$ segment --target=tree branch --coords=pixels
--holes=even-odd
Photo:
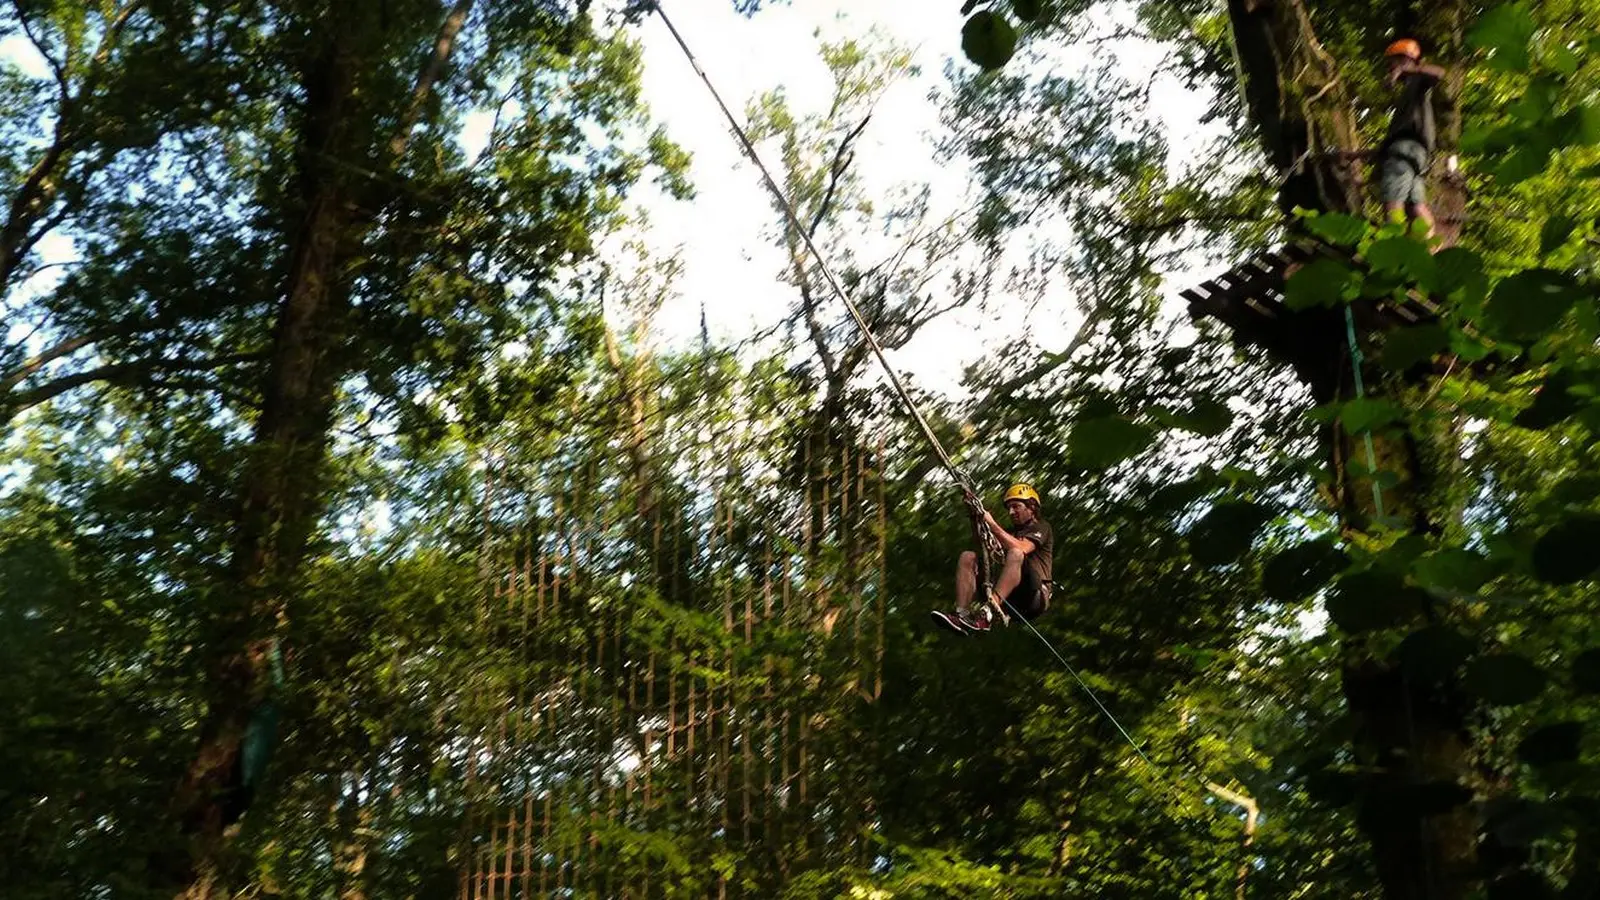
[[[871,120],[870,113],[842,140],[829,167],[830,174],[828,183],[823,196],[808,228],[808,235],[813,239],[830,208],[842,177],[853,159],[853,155],[846,157],[851,144],[859,137]]]
[[[1259,807],[1256,800],[1246,795],[1231,790],[1218,784],[1207,781],[1205,786],[1212,794],[1244,810],[1246,815],[1240,849],[1241,856],[1236,875],[1236,900],[1245,900],[1247,894],[1248,878],[1251,868],[1248,856],[1255,834],[1259,813]]]
[[[51,362],[64,357],[98,340],[102,335],[95,334],[76,337],[62,341],[48,348],[10,372],[0,379],[0,393],[9,391],[22,381],[39,371]]]
[[[420,119],[423,107],[452,55],[456,40],[466,21],[475,0],[457,0],[446,17],[435,43],[434,51],[420,73],[413,89],[409,103],[390,145],[390,152],[393,158],[398,159],[403,156],[415,127]]]
[[[57,83],[61,102],[63,106],[70,98],[69,84],[64,65],[53,58],[40,38],[35,35],[32,24],[20,0],[12,0],[12,4],[24,34],[35,49],[49,66]]]
[[[257,361],[265,357],[263,352],[227,355],[203,360],[140,360],[132,362],[111,364],[88,370],[63,376],[38,387],[15,393],[0,400],[0,418],[9,419],[21,411],[48,401],[77,387],[96,382],[128,384],[137,382],[141,376],[157,372],[193,373],[210,371],[246,362]]]

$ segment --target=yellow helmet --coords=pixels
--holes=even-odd
[[[1031,486],[1025,483],[1015,483],[1004,493],[1003,503],[1008,503],[1014,500],[1022,500],[1030,503],[1036,508],[1040,506],[1041,500],[1039,493]]]

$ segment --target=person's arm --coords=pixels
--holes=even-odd
[[[1033,552],[1038,548],[1036,542],[1028,538],[1014,536],[1000,525],[990,512],[985,510],[985,522],[1004,548],[1009,551],[1014,550],[1027,554]]]
[[[1435,82],[1442,80],[1446,74],[1446,70],[1442,67],[1429,63],[1419,63],[1415,63],[1411,71],[1429,78]]]

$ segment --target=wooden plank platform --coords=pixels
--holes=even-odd
[[[1316,361],[1307,358],[1313,347],[1325,346],[1328,328],[1338,327],[1338,338],[1343,338],[1343,310],[1318,309],[1295,311],[1285,305],[1284,290],[1289,272],[1322,256],[1361,268],[1365,263],[1344,252],[1312,240],[1298,240],[1256,255],[1201,284],[1180,292],[1194,318],[1210,316],[1225,324],[1240,342],[1263,348],[1280,363],[1292,365],[1305,376]],[[1359,301],[1351,305],[1359,332],[1368,333],[1415,325],[1436,319],[1440,311],[1438,304],[1414,290],[1400,303],[1391,299]]]

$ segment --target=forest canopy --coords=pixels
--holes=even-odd
[[[1459,898],[1600,897],[1600,352],[1600,199],[1600,9],[1570,0],[1172,0],[949,0],[925,157],[964,182],[959,206],[913,175],[885,188],[880,113],[892,91],[922,81],[919,47],[851,19],[785,35],[825,73],[823,102],[707,71],[743,134],[686,132],[647,101],[653,49],[698,40],[694,5],[526,0],[371,3],[15,0],[0,11],[0,564],[0,884],[16,898],[846,897]],[[733,301],[739,281],[696,278],[648,215],[651,202],[715,213],[696,190],[731,179],[764,203],[770,325],[667,342],[667,310]],[[963,637],[936,630],[928,612],[950,609],[961,551],[983,551],[962,487],[1004,524],[1002,490],[1032,484],[1053,532],[1053,587],[1045,614]],[[1383,207],[1397,112],[1423,97],[1430,151],[1415,173],[1432,214]],[[743,136],[771,170],[705,171],[689,148]],[[888,382],[874,342],[892,364],[932,352],[960,390]],[[739,23],[807,21],[805,5],[739,2]],[[1067,342],[963,323],[1071,323]],[[1186,134],[1158,97],[1185,97]]]

